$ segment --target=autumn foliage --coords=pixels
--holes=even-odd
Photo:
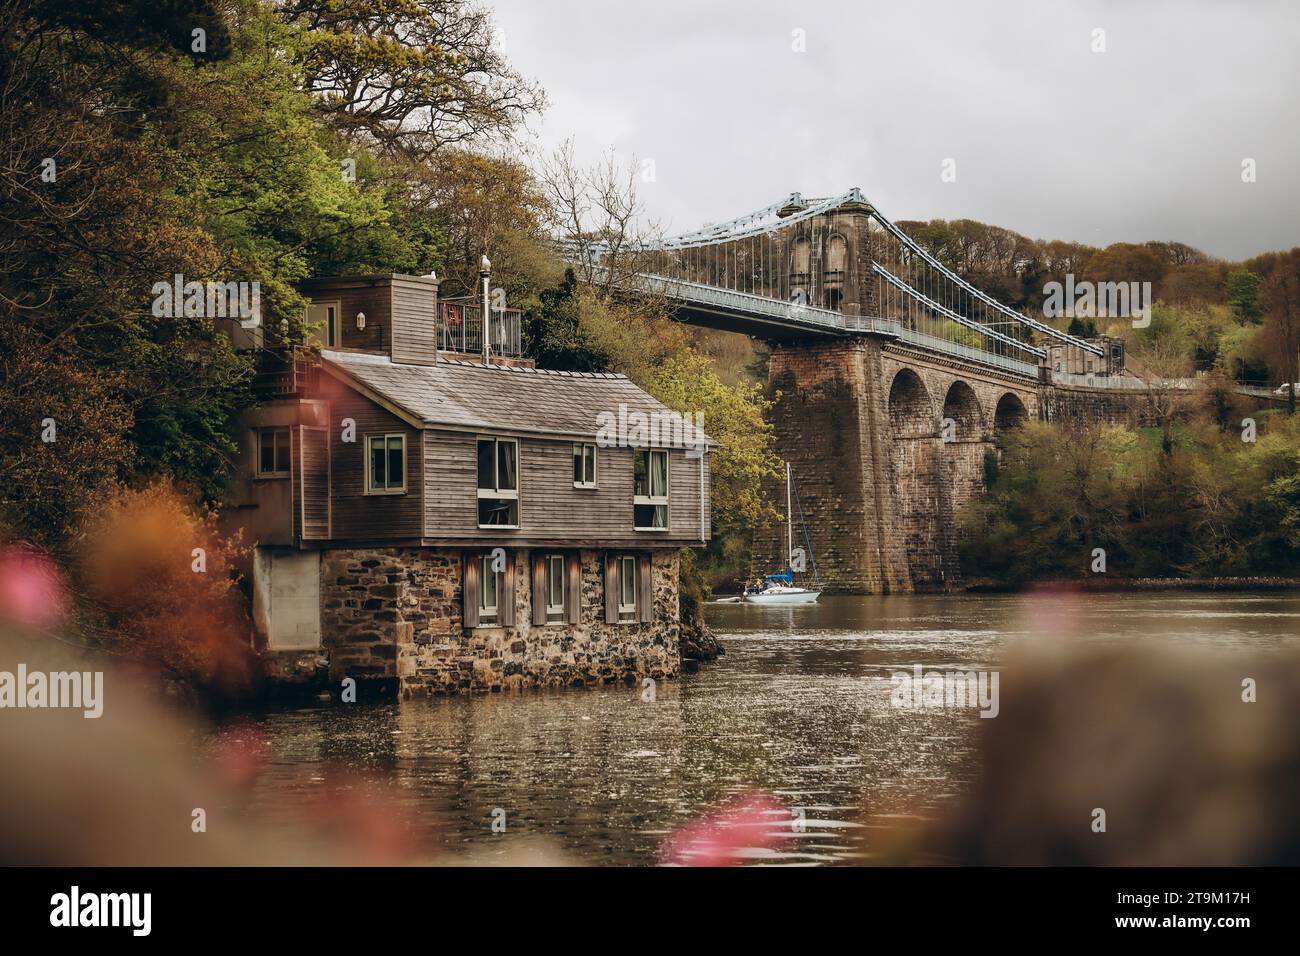
[[[95,618],[88,630],[105,649],[158,669],[161,676],[203,691],[232,695],[245,686],[251,674],[250,625],[243,612],[233,567],[240,553],[239,541],[221,536],[214,512],[193,507],[171,484],[157,483],[139,489],[121,491],[90,521],[82,541],[80,574],[90,615]]]

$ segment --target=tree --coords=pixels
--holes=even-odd
[[[1260,276],[1252,271],[1240,269],[1230,272],[1227,278],[1227,290],[1228,302],[1240,323],[1257,323],[1262,314],[1259,305]]]
[[[296,49],[295,58],[322,114],[349,139],[378,148],[382,153],[424,162],[445,147],[509,135],[527,116],[542,109],[545,101],[541,90],[510,67],[503,54],[489,12],[463,0],[283,0],[279,9],[287,21],[301,28],[307,41]]]
[[[89,7],[28,0],[9,0],[0,35],[0,343],[7,397],[21,394],[23,403],[0,401],[0,476],[22,481],[22,490],[2,497],[14,530],[52,546],[74,534],[85,503],[94,503],[103,483],[170,474],[211,501],[221,498],[233,447],[228,431],[233,412],[248,405],[254,353],[239,352],[211,316],[155,308],[153,286],[183,280],[257,283],[261,293],[260,331],[266,344],[301,341],[305,302],[294,285],[308,275],[428,270],[440,265],[446,242],[435,213],[418,205],[399,168],[339,139],[324,126],[291,61],[307,37],[268,6],[248,0],[182,0],[151,16],[155,5],[121,0]],[[42,448],[37,423],[53,417],[60,441]],[[192,43],[191,29],[206,29],[206,45]]]
[[[1096,283],[1109,282],[1150,282],[1154,285],[1158,284],[1170,267],[1161,254],[1147,246],[1125,243],[1115,243],[1095,253],[1089,258],[1084,276],[1086,280]]]
[[[1300,359],[1300,248],[1295,248],[1282,256],[1267,282],[1263,297],[1268,310],[1264,333],[1264,341],[1269,352],[1271,363],[1288,387],[1288,412],[1294,415],[1296,407],[1296,384],[1300,377],[1300,370],[1296,367]]]
[[[637,288],[637,275],[647,271],[657,227],[644,221],[644,208],[637,195],[635,158],[623,165],[611,150],[593,166],[583,168],[575,158],[573,139],[569,139],[540,161],[539,177],[553,209],[553,227],[567,248],[578,279],[607,297]]]
[[[1174,447],[1174,430],[1177,423],[1198,399],[1187,384],[1193,368],[1191,344],[1183,330],[1174,323],[1171,311],[1158,305],[1153,311],[1151,325],[1139,331],[1128,345],[1127,366],[1143,383],[1146,411],[1161,429],[1161,448],[1165,455],[1171,454]]]
[[[537,361],[539,367],[566,371],[603,372],[610,368],[613,358],[597,345],[582,322],[582,295],[572,269],[566,269],[560,286],[540,292],[538,306],[525,313],[522,328],[525,351]]]
[[[505,289],[510,303],[525,296],[529,290],[553,284],[558,277],[557,263],[544,231],[551,211],[541,185],[521,162],[503,154],[449,147],[426,164],[407,166],[417,201],[438,223],[448,237],[441,275],[443,294],[476,294],[481,256],[486,254],[492,262],[492,282]]]
[[[724,384],[708,358],[684,349],[662,362],[645,384],[648,390],[668,407],[684,413],[702,415],[705,431],[718,445],[710,456],[710,500],[714,531],[721,535],[748,529],[779,517],[765,493],[766,484],[784,475],[783,463],[773,450],[773,426],[763,418],[772,409],[757,383]]]
[[[1029,422],[1007,435],[1002,459],[986,496],[971,503],[963,515],[962,562],[966,574],[1017,583],[1039,577],[1081,577],[1089,572],[1094,547],[1105,548],[1108,562],[1122,567],[1127,553],[1127,520],[1131,506],[1128,491],[1135,471],[1142,466],[1142,454],[1134,434],[1116,426],[1068,429],[1044,423]]]
[[[104,501],[87,527],[77,568],[84,596],[94,614],[88,628],[96,642],[112,652],[156,668],[159,674],[198,689],[227,694],[239,692],[251,678],[250,625],[243,613],[232,569],[241,551],[240,541],[223,537],[218,531],[216,513],[190,505],[185,494],[162,482],[120,492]]]
[[[1076,316],[1072,318],[1067,330],[1068,334],[1078,337],[1087,338],[1093,338],[1097,336],[1097,328],[1094,320],[1090,318],[1082,319]]]
[[[58,548],[106,482],[143,463],[165,463],[200,480],[220,472],[226,441],[217,423],[229,408],[248,369],[208,320],[183,315],[155,316],[149,308],[151,286],[178,273],[201,278],[213,273],[222,259],[213,238],[195,225],[168,178],[164,160],[149,138],[147,116],[168,98],[167,83],[156,71],[190,59],[189,31],[176,32],[185,22],[210,26],[210,56],[217,60],[231,44],[207,3],[176,4],[167,14],[152,18],[150,4],[121,2],[84,9],[51,3],[10,2],[0,37],[0,353],[6,356],[0,458],[23,490],[5,496],[16,531]],[[60,439],[46,445],[38,424],[52,417]],[[130,19],[137,22],[117,35],[110,31]]]

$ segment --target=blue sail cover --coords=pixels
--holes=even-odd
[[[788,584],[793,583],[793,575],[791,570],[787,570],[783,572],[775,574],[769,574],[765,576],[767,580],[771,580],[782,581]]]

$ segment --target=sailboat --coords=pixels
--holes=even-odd
[[[761,588],[747,588],[743,597],[747,603],[766,605],[781,605],[804,604],[816,602],[821,593],[819,581],[817,590],[794,585],[794,570],[788,566],[785,571],[766,575]],[[788,461],[786,465],[787,489],[787,556],[793,556],[793,521],[791,468]],[[806,543],[806,529],[803,529]],[[816,578],[815,560],[813,566]]]

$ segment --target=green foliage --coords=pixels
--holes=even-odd
[[[1095,322],[1092,318],[1082,319],[1076,316],[1072,318],[1067,329],[1068,334],[1078,337],[1092,338],[1098,335],[1097,327]]]
[[[279,4],[281,14],[304,38],[289,51],[296,67],[302,71],[305,88],[316,91],[316,108],[332,127],[356,143],[373,144],[381,153],[424,163],[448,146],[509,134],[516,125],[545,105],[542,91],[510,67],[497,42],[490,12],[480,5],[459,0],[286,0]]]
[[[523,333],[525,351],[537,361],[539,367],[568,371],[589,372],[608,371],[612,357],[596,345],[581,322],[580,296],[573,270],[567,269],[561,284],[555,288],[542,291],[538,296],[538,306],[524,314]]]
[[[778,517],[764,491],[765,485],[784,474],[783,464],[773,451],[773,427],[763,418],[771,407],[756,383],[725,384],[708,358],[684,349],[663,362],[644,385],[663,403],[678,412],[703,414],[704,430],[717,445],[710,455],[710,499],[714,530],[721,536],[749,529]]]
[[[1002,457],[985,497],[972,503],[963,515],[962,571],[970,578],[1014,584],[1041,578],[1069,579],[1090,576],[1093,548],[1105,549],[1108,574],[1124,577],[1296,574],[1300,570],[1300,428],[1293,417],[1263,413],[1257,442],[1241,442],[1239,431],[1222,431],[1209,424],[1185,424],[1176,430],[1172,447],[1165,454],[1158,428],[1137,433],[1115,426],[1073,430],[1043,423],[1029,423],[1008,436]]]
[[[984,336],[973,329],[950,320],[943,320],[940,324],[940,336],[949,341],[972,348],[981,349],[984,343]]]
[[[1252,271],[1242,269],[1230,272],[1227,279],[1227,288],[1228,304],[1239,321],[1245,323],[1257,323],[1262,316],[1259,300],[1261,277]]]
[[[7,238],[0,280],[0,385],[24,401],[0,403],[0,485],[24,490],[2,496],[3,518],[20,533],[53,545],[67,540],[112,485],[163,475],[218,500],[235,446],[228,432],[234,412],[249,405],[253,354],[239,353],[210,317],[153,315],[153,286],[181,274],[189,281],[258,282],[267,343],[299,339],[304,303],[294,285],[307,276],[364,272],[425,272],[442,266],[449,253],[449,218],[429,200],[428,183],[325,120],[318,94],[299,68],[322,38],[311,35],[302,4],[277,6],[250,0],[181,0],[164,8],[128,0],[86,6],[19,0],[0,39],[0,143],[0,226]],[[330,6],[359,30],[366,15],[394,20],[432,15],[429,3]],[[59,443],[32,450],[32,432],[46,416],[58,420]],[[58,163],[54,181],[39,179],[46,156]],[[193,50],[191,30],[206,30],[206,50]]]

